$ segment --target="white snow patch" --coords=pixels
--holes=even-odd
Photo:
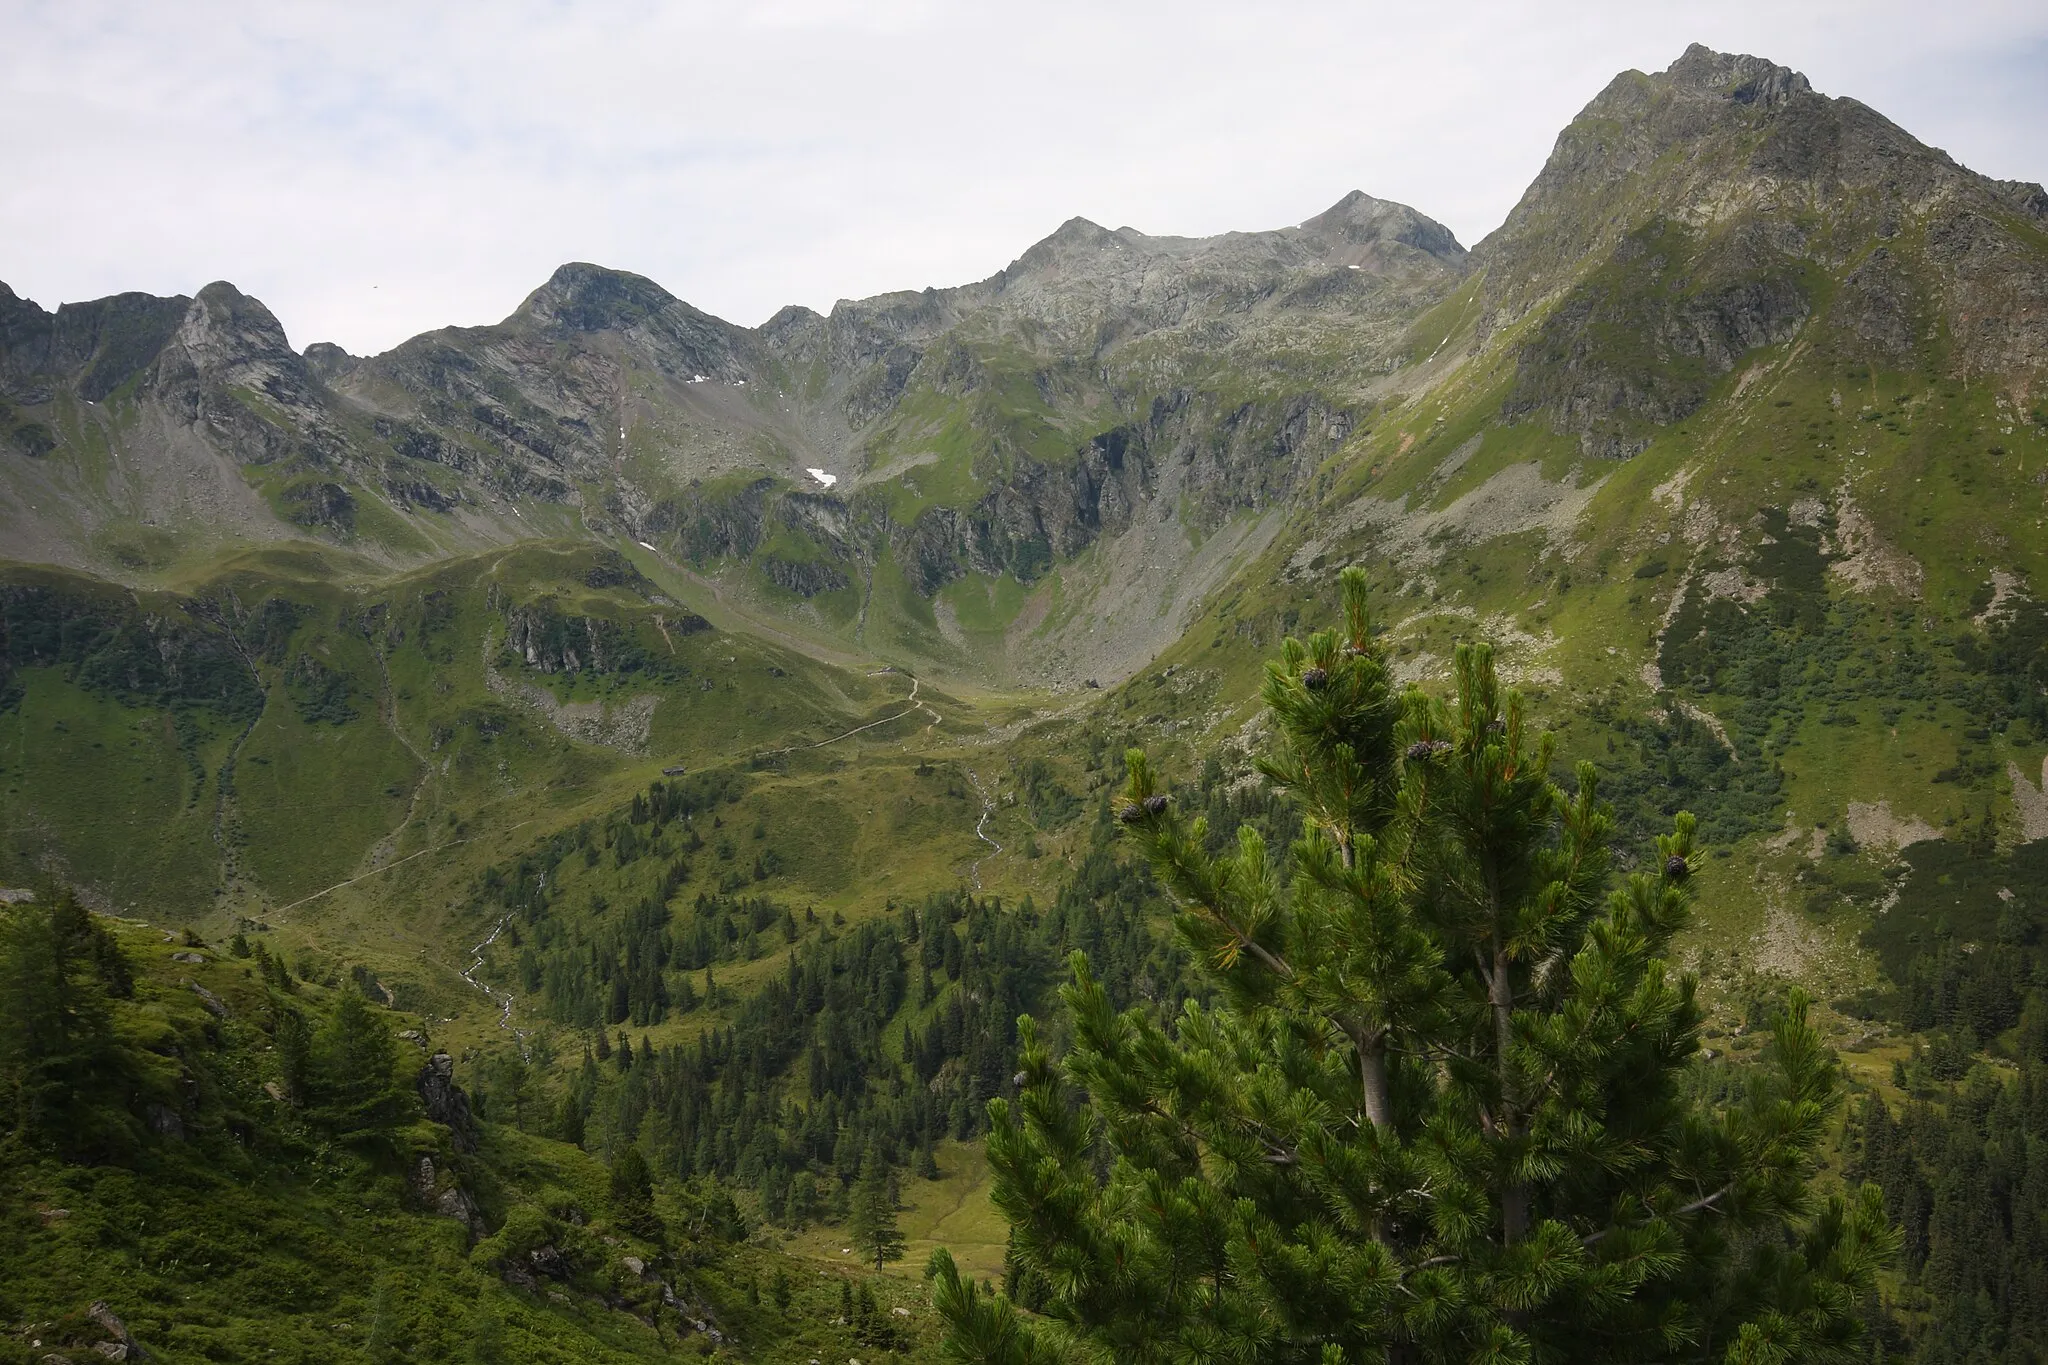
[[[829,488],[838,483],[838,476],[831,474],[820,468],[812,467],[807,467],[805,472],[809,474],[823,486]]]
[[[643,540],[636,542],[643,547],[654,552],[658,553],[657,547],[648,542]]]

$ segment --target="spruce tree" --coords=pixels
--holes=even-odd
[[[663,1226],[653,1204],[652,1174],[649,1165],[638,1147],[627,1144],[612,1164],[610,1174],[610,1193],[614,1219],[617,1225],[637,1236],[657,1242],[662,1240]]]
[[[1795,997],[1738,1103],[1714,1110],[1689,1100],[1684,1077],[1699,1048],[1694,983],[1664,962],[1687,908],[1695,825],[1682,814],[1646,866],[1617,878],[1591,764],[1558,786],[1551,738],[1529,736],[1522,698],[1501,686],[1486,646],[1461,647],[1448,703],[1396,691],[1371,626],[1362,571],[1344,573],[1344,627],[1286,643],[1262,690],[1279,742],[1261,769],[1298,807],[1303,832],[1283,860],[1248,825],[1217,855],[1202,820],[1183,818],[1141,751],[1132,750],[1120,821],[1178,907],[1177,924],[1216,988],[1214,1006],[1189,1005],[1170,1029],[1141,1008],[1118,1014],[1079,953],[1065,991],[1072,1046],[1058,1061],[1025,1018],[1017,1100],[990,1102],[988,1148],[996,1204],[1012,1225],[1017,1277],[1043,1290],[1042,1319],[963,1281],[943,1251],[931,1264],[954,1361],[1283,1362],[1849,1360],[1860,1351],[1856,1308],[1895,1241],[1874,1189],[1823,1198],[1812,1187],[1817,1151],[1839,1098],[1836,1068]]]
[[[133,994],[130,967],[113,937],[65,890],[52,901],[0,906],[0,1107],[0,1130],[77,1155],[109,1155],[128,1147],[139,1133],[129,1107],[136,1097],[134,1066],[113,1032],[108,997]]]
[[[274,1008],[273,1034],[281,1087],[291,1103],[302,1106],[309,1101],[313,1069],[311,1033],[303,1015],[289,1005],[277,1004]]]
[[[314,1058],[314,1116],[338,1135],[376,1135],[386,1132],[401,1118],[407,1107],[407,1096],[396,1084],[397,1049],[390,1031],[359,994],[342,993],[332,1016],[321,1032]]]
[[[895,1192],[891,1188],[887,1164],[876,1151],[870,1150],[863,1161],[860,1179],[853,1192],[849,1214],[849,1232],[865,1259],[872,1260],[879,1274],[887,1261],[901,1259],[906,1243],[897,1223]]]

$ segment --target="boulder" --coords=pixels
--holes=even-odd
[[[137,1361],[149,1359],[149,1355],[129,1332],[125,1325],[104,1300],[96,1300],[89,1307],[86,1315],[106,1333],[108,1339],[95,1345],[94,1349],[108,1360]]]
[[[226,1019],[230,1012],[224,1001],[211,991],[194,981],[187,979],[184,984],[198,997],[203,1008],[218,1018]]]

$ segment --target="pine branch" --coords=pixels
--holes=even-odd
[[[1736,1182],[1731,1181],[1720,1189],[1680,1207],[1667,1216],[1674,1218],[1682,1217],[1705,1210],[1720,1211],[1712,1207],[1736,1189]],[[1581,1247],[1591,1247],[1618,1229],[1612,1225],[1580,1238]]]

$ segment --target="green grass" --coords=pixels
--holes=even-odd
[[[920,1271],[932,1251],[943,1246],[950,1251],[963,1274],[1000,1281],[1003,1275],[1009,1225],[990,1200],[991,1182],[985,1151],[980,1143],[943,1143],[935,1150],[941,1178],[935,1182],[911,1178],[902,1185],[905,1208],[898,1220],[907,1240],[904,1267]]]
[[[392,733],[376,723],[376,694],[357,699],[362,712],[354,723],[337,725],[303,719],[282,685],[273,685],[265,712],[238,754],[234,776],[235,802],[248,868],[276,903],[296,900],[351,874],[365,851],[404,820],[420,773],[419,764]],[[351,652],[368,653],[357,640]]]
[[[0,873],[16,884],[33,881],[52,865],[101,893],[112,905],[132,907],[161,899],[190,906],[212,896],[217,866],[211,835],[217,785],[210,779],[233,739],[229,728],[198,713],[175,714],[129,706],[73,688],[50,669],[26,670],[24,696],[14,709],[0,713],[0,828],[5,834]]]

